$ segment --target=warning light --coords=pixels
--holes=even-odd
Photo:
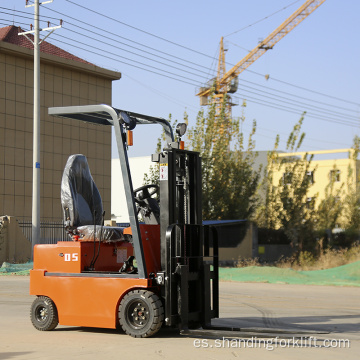
[[[127,145],[129,146],[133,146],[133,131],[129,130],[127,132]]]

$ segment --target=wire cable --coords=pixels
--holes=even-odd
[[[278,99],[270,96],[260,94],[247,89],[243,89],[241,90],[245,91],[268,98],[272,100],[278,101]],[[283,103],[289,104],[293,106],[300,106],[291,99],[290,99],[282,97],[281,98],[291,101],[286,101]],[[147,65],[140,62],[136,62],[144,66],[147,66],[155,69],[160,71],[164,71],[163,70],[158,68]],[[181,77],[189,80],[193,80],[180,75],[165,71],[166,72],[172,75]],[[329,120],[336,121],[338,121],[338,119],[330,118],[328,114],[325,113]],[[315,106],[315,114],[319,116],[319,111],[317,111]],[[97,54],[95,55],[99,55],[100,54],[94,52],[93,49],[95,47],[91,47],[92,51],[91,52]],[[326,112],[329,112],[329,110],[321,108],[319,109],[322,110]],[[302,105],[306,105],[304,106],[309,107],[309,104],[300,103]],[[61,42],[64,43],[71,46],[72,45],[63,41]],[[79,43],[86,46],[89,46],[87,44],[83,43]],[[131,65],[125,62],[121,61],[119,61],[121,62],[129,65]],[[95,48],[101,51],[103,51],[103,49]],[[109,58],[114,60],[118,60],[119,59],[114,59],[110,57]],[[132,59],[127,58],[124,59],[132,61],[130,60]],[[75,40],[67,38],[70,40],[73,41]],[[111,53],[116,56],[118,55],[116,54]],[[145,71],[147,69],[141,68]],[[83,49],[83,50],[88,51],[87,49]],[[279,103],[275,105],[279,106]],[[303,108],[303,106],[301,110],[305,110]],[[345,115],[343,114],[339,114],[343,116]],[[78,42],[77,42],[77,48],[78,46]],[[254,89],[258,91],[260,90],[256,89]],[[55,36],[59,36],[57,35],[55,34]],[[63,36],[60,37],[63,38]],[[322,115],[321,112],[320,115]]]
[[[345,118],[352,120],[358,120],[358,118],[353,116],[337,112],[338,111],[333,111],[315,106],[307,104],[303,102],[298,102],[294,104],[294,100],[287,98],[288,97],[279,96],[279,98],[281,98],[285,100],[290,100],[290,103],[289,101],[285,101],[283,102],[292,105],[297,105],[298,107],[298,104],[303,105],[307,108],[314,109],[315,112],[319,112],[319,110],[325,113],[326,116],[337,114]],[[261,95],[274,100],[278,100],[277,99],[267,95],[263,95],[252,91],[248,89],[243,89],[241,90],[246,91],[257,95]],[[154,68],[161,71],[161,69],[145,64],[144,63],[135,61],[137,63]],[[180,75],[176,74],[170,72],[164,71],[173,75],[179,76]],[[249,86],[248,87],[248,88],[257,90],[258,91],[262,91]],[[200,76],[191,72],[185,71],[193,75]],[[102,51],[104,50],[95,47],[95,49]],[[108,52],[111,54],[116,56],[118,55],[111,52]],[[130,59],[125,57],[121,57],[127,60],[132,60]],[[189,80],[192,80],[186,77],[182,77]],[[182,69],[180,69],[175,67],[175,69],[180,70]],[[86,45],[87,44],[81,43],[82,45]],[[161,63],[161,64],[166,65],[168,64]],[[67,38],[70,40],[72,39]]]
[[[360,104],[358,103],[337,97],[329,95],[309,89],[285,82],[281,80],[271,77],[270,79],[296,88],[318,94],[319,95],[324,96],[351,104],[353,105],[360,106]],[[259,76],[264,76],[264,75],[248,69],[246,69],[246,70]],[[68,15],[61,13],[49,8],[45,8],[48,10],[53,11],[62,15],[70,17]],[[215,57],[212,57],[208,55],[201,53],[201,54],[206,56],[210,58],[214,61]],[[71,18],[82,23],[86,23],[78,19],[76,19],[72,17],[69,18]],[[205,68],[204,67],[204,66],[191,62],[193,64],[197,66]],[[183,61],[190,62],[186,60],[181,58],[175,57]],[[11,9],[0,7],[0,8],[5,9],[12,11],[12,9]],[[161,52],[169,56],[173,56],[172,55],[167,53]],[[17,10],[16,9],[17,12],[24,13],[24,12]],[[96,28],[99,30],[104,31],[104,30],[100,28]],[[140,43],[136,43],[142,46],[144,46],[144,45]],[[151,48],[153,50],[158,51],[157,49]],[[92,30],[84,29],[87,31],[91,31]],[[77,26],[78,25],[72,24],[73,26]],[[142,52],[144,50],[138,49]],[[274,91],[278,91],[279,90],[274,89]],[[129,39],[125,38],[125,39],[130,41]],[[126,44],[124,45],[128,46],[130,45]],[[152,54],[152,55],[157,56],[157,55]],[[116,21],[116,19],[113,20]]]
[[[161,40],[171,44],[196,53],[209,57],[209,55],[203,53],[185,46],[159,36],[131,25],[109,16],[79,4],[74,2],[70,0],[65,0],[68,2],[79,7],[103,17],[131,28],[143,33]]]
[[[100,51],[104,51],[108,54],[114,55],[115,56],[119,56],[124,59],[130,61],[149,67],[156,70],[162,71],[169,74],[174,75],[187,80],[194,81],[193,79],[161,69],[138,61],[112,52],[106,51],[104,49],[96,47],[95,46],[86,44],[77,40],[72,39],[74,38],[69,38],[62,35],[54,34],[54,37],[60,37],[75,42],[76,40],[76,44],[79,44],[91,47],[93,49],[99,50]],[[158,64],[160,64],[171,67],[178,70],[200,77],[204,80],[205,78],[204,76],[182,69],[157,61]],[[71,44],[64,42],[65,41],[55,40],[64,43],[71,46]],[[153,59],[145,57],[145,58],[149,60],[154,61]],[[117,60],[107,56],[106,57],[113,60]],[[82,34],[80,35],[82,35],[88,38],[90,37]],[[98,53],[97,53],[93,52],[97,55],[102,55]],[[88,52],[90,52],[89,51],[82,48],[84,50]],[[195,86],[197,86],[201,83],[197,83],[197,85]],[[97,40],[92,38],[91,38],[93,40]],[[79,48],[77,45],[75,46]],[[3,20],[5,19],[0,19]]]
[[[258,89],[251,87],[242,88],[240,84],[239,89],[246,92],[258,95],[278,101],[278,99],[284,99],[283,102],[288,104],[292,104],[297,106],[301,106],[306,109],[312,109],[315,111],[319,112],[319,110],[325,114],[327,114],[331,116],[334,114],[340,115],[342,117],[348,119],[346,120],[360,121],[360,118],[352,115],[349,115],[330,110],[316,106],[305,103],[300,101],[296,101],[287,97],[277,95],[277,97],[275,98],[271,96],[267,95],[260,94],[257,92],[255,92],[248,89],[258,90]],[[272,95],[274,94],[269,94]]]
[[[107,58],[114,61],[122,63],[127,65],[154,73],[158,75],[173,79],[174,80],[180,81],[182,80],[164,74],[162,73],[166,73],[189,81],[181,81],[187,83],[193,86],[199,86],[201,83],[189,82],[194,81],[193,79],[177,74],[159,68],[146,64],[142,63],[138,61],[121,56],[122,58],[148,67],[156,70],[161,71],[160,73],[155,71],[145,69],[145,68],[120,60],[116,58],[111,57],[103,53],[98,53],[92,50],[91,51],[87,49],[81,47],[77,44],[81,44],[98,50],[103,51],[103,50],[83,43],[75,40],[72,41],[76,41],[76,48],[80,49],[89,53],[92,53],[99,56]],[[70,46],[75,46],[64,41],[56,39],[56,41]],[[67,38],[71,41],[73,39]],[[116,54],[112,54],[116,56]],[[63,36],[60,37],[64,38]]]
[[[214,59],[210,55],[203,53],[185,46],[174,42],[146,31],[125,23],[118,20],[109,16],[96,11],[79,4],[75,3],[76,2],[70,0],[66,0],[66,1],[96,14],[121,24],[137,30],[164,41],[180,47],[192,52],[197,53],[208,58]],[[360,104],[355,102],[343,99],[306,88],[299,86],[274,78],[271,80],[277,81],[284,84],[298,88],[302,90],[311,92],[319,95],[328,97],[334,99],[345,102],[355,105],[360,106]],[[251,73],[264,77],[264,74],[260,74],[251,70],[245,69]],[[234,64],[229,64],[230,66],[234,66]]]
[[[303,90],[312,93],[326,97],[336,100],[351,104],[353,105],[360,106],[360,103],[356,103],[356,102],[344,99],[327,94],[314,90],[313,90],[300,86],[272,77],[269,78],[269,79],[286,85]],[[263,77],[266,75],[258,73],[252,70],[246,69],[249,72],[259,76]]]
[[[71,44],[62,40],[55,39],[53,40],[69,46],[73,46],[88,53],[90,53],[124,64],[159,75],[168,78],[185,83],[186,83],[195,87],[200,85],[200,83],[196,83],[193,79],[188,78],[181,75],[177,74],[146,64],[128,58],[122,57],[127,60],[141,64],[141,65],[149,67],[153,69],[161,71],[160,73],[156,71],[151,70],[123,61],[118,58],[114,58],[107,55],[103,53],[98,53],[92,50],[87,49],[79,46],[79,44],[84,45],[93,49],[97,49],[101,51],[105,51],[102,49],[96,48],[92,46],[78,41],[70,38],[67,39],[76,42],[76,45]],[[66,37],[55,34],[52,34],[56,37],[57,36],[62,38]],[[183,80],[173,77],[176,76],[186,80]],[[167,75],[163,73],[167,73],[173,76]],[[25,26],[28,24],[20,23]],[[1,21],[5,19],[0,19]]]
[[[293,113],[301,116],[303,112],[303,110],[298,110],[291,107],[286,106],[279,104],[274,104],[265,100],[249,96],[245,94],[242,94],[243,98],[238,98],[242,100],[244,99],[247,101],[260,105],[272,108],[279,110],[286,111],[290,113]],[[310,112],[306,112],[307,116],[316,119],[328,122],[335,123],[352,127],[357,128],[359,128],[359,124],[352,123],[350,122],[333,119],[325,118]]]
[[[100,35],[96,32],[88,28],[85,28],[70,22],[67,19],[63,24],[69,24],[75,27],[106,38],[118,43],[120,38],[146,48],[160,53],[187,63],[209,70],[203,66],[191,61],[162,51],[133,40],[116,34],[116,39],[111,38],[107,35]],[[50,8],[44,8],[47,10],[61,15],[74,20],[80,23],[84,24],[88,26],[88,23],[65,14]],[[136,47],[132,45],[121,42],[124,45],[155,56],[160,57],[160,56]],[[108,32],[102,28],[94,26],[90,27],[102,32],[108,34]],[[58,21],[61,19],[47,16],[49,15],[41,15],[40,18],[50,18]],[[32,17],[26,16],[17,15],[17,16],[26,18],[33,19]],[[19,10],[15,10],[16,12],[23,13],[28,15],[28,13]],[[12,12],[12,9],[1,7],[0,9],[4,9]],[[45,22],[47,20],[40,20]],[[165,60],[167,58],[161,57]],[[168,59],[168,61],[175,61]],[[5,14],[13,15],[8,13],[7,13]],[[1,13],[5,13],[4,11]]]
[[[223,36],[226,37],[227,37],[242,31],[269,18],[278,13],[290,7],[296,3],[300,1],[301,0],[297,0],[282,8],[267,16],[244,27],[227,35]]]
[[[198,114],[199,110],[199,109],[194,106],[181,101],[170,96],[146,84],[145,84],[138,80],[127,74],[122,74],[126,77],[130,79],[145,88],[153,93],[155,93],[164,98],[182,107],[184,106],[194,113]]]
[[[162,69],[161,69],[139,62],[133,60],[125,57],[121,57],[127,60],[133,61],[142,65],[145,66],[161,71],[163,71],[174,76],[177,76],[188,80],[193,81],[193,79],[190,79],[181,75],[169,72]],[[292,101],[292,102],[288,102],[286,101],[284,102],[293,106],[299,106],[298,104],[294,104],[293,100],[289,99],[288,100]],[[118,59],[114,59],[110,57],[107,57],[113,60],[116,60],[122,63],[124,63],[131,66],[134,66],[123,61],[119,61]],[[243,91],[247,91],[254,94],[262,96],[264,95],[252,92],[247,89],[242,89]],[[276,101],[278,100],[269,96],[265,96],[266,97]],[[339,122],[339,120],[332,118],[330,119],[333,121]],[[150,70],[146,69],[140,67],[136,66],[134,67],[141,68],[142,70],[146,70],[148,71]],[[95,48],[96,49],[101,51],[105,51],[104,50],[99,48]],[[319,109],[328,112],[330,111],[326,109],[325,109]],[[84,43],[80,44],[87,46],[91,46]],[[63,42],[61,42],[68,45],[73,46],[73,45]],[[97,55],[101,55],[95,52],[91,52]],[[173,79],[175,78],[167,76],[165,76]],[[344,114],[338,113],[342,116],[344,116]],[[75,40],[67,38],[70,40],[74,41]],[[118,55],[113,53],[111,53],[116,56]],[[281,106],[282,105],[276,104],[277,106]],[[309,106],[309,103],[304,105]],[[82,49],[84,50],[90,52],[86,49]],[[255,89],[259,92],[261,90]],[[26,16],[27,17],[23,16],[23,17],[28,18],[30,18]],[[176,79],[174,79],[180,81],[182,80]],[[195,74],[199,77],[200,75]],[[347,109],[346,109],[344,110],[351,111]],[[182,71],[182,69],[177,69]],[[162,74],[157,73],[157,74],[162,75]],[[187,82],[185,82],[189,84],[191,83]],[[291,94],[290,94],[292,96],[296,96]],[[92,45],[91,49],[92,48],[94,48]],[[301,103],[299,104],[303,104],[305,103]],[[354,120],[358,120],[357,118]],[[193,85],[193,83],[190,84]],[[153,72],[155,71],[150,71]],[[277,91],[279,90],[274,90]]]
[[[301,99],[328,106],[347,111],[352,112],[359,114],[359,111],[331,104],[312,99],[300,96],[299,95],[279,90],[263,85],[247,80],[243,79],[240,79],[241,82],[252,84],[252,85],[267,89],[270,91],[275,91],[275,92],[284,94],[292,96]]]

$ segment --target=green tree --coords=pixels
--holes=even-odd
[[[301,251],[312,245],[314,228],[315,208],[313,203],[307,201],[309,189],[312,185],[312,178],[309,174],[316,171],[311,168],[312,155],[305,154],[303,157],[290,158],[284,157],[280,162],[279,169],[283,169],[284,176],[279,180],[279,194],[281,205],[279,209],[279,217],[280,223],[286,234],[290,239],[294,247]],[[288,138],[286,150],[292,152],[297,152],[301,146],[306,134],[300,131],[304,117],[303,115]]]
[[[290,154],[286,156],[279,156],[278,150],[279,142],[279,136],[277,136],[274,149],[268,155],[268,162],[263,181],[263,186],[265,189],[265,198],[263,204],[259,209],[257,218],[260,226],[265,226],[271,229],[283,229],[288,238],[291,240],[292,245],[300,251],[306,248],[313,239],[315,212],[314,201],[308,201],[308,191],[312,185],[312,180],[311,171],[314,173],[316,169],[311,168],[312,157],[305,153],[303,157],[291,156],[291,154],[299,151],[306,134],[301,131],[302,124],[304,119],[303,115],[293,129],[287,140],[286,150]],[[283,175],[276,184],[274,179],[275,172],[282,172]]]
[[[275,142],[274,149],[267,153],[267,165],[264,169],[263,177],[260,186],[260,203],[256,211],[256,222],[259,227],[270,229],[277,229],[280,227],[279,218],[279,212],[280,206],[278,199],[277,187],[274,182],[274,172],[276,172],[279,162],[278,149],[280,138],[277,134]]]
[[[360,137],[355,135],[353,142],[352,150],[349,154],[349,158],[353,161],[354,166],[349,165],[348,171],[347,184],[347,194],[344,200],[344,223],[343,225],[345,229],[354,230],[360,230],[360,175],[357,171],[358,156],[360,151]]]
[[[256,122],[253,121],[252,129],[246,145],[244,139],[244,135],[241,129],[241,125],[245,120],[244,113],[245,103],[243,103],[243,115],[237,119],[225,117],[225,109],[226,97],[224,101],[220,114],[216,115],[215,105],[210,105],[206,115],[203,110],[198,113],[195,126],[188,131],[189,148],[200,153],[202,160],[203,219],[249,219],[253,217],[257,203],[257,190],[260,177],[260,171],[253,168],[257,154],[254,150],[255,146],[254,136],[256,131]]]
[[[342,213],[344,205],[343,203],[344,183],[342,183],[339,188],[336,185],[336,176],[337,168],[335,164],[333,169],[330,173],[330,177],[329,182],[325,189],[325,195],[324,199],[322,199],[317,208],[317,228],[320,230],[331,230],[335,228],[338,223]]]
[[[195,125],[188,129],[187,135],[186,148],[200,153],[202,164],[203,219],[248,219],[252,217],[256,208],[257,200],[257,191],[260,174],[260,170],[254,170],[253,167],[257,154],[254,150],[255,146],[254,137],[256,130],[256,122],[254,121],[246,147],[244,143],[244,136],[240,128],[245,119],[244,114],[238,119],[232,119],[225,116],[225,108],[226,98],[224,102],[220,114],[216,114],[215,104],[208,107],[207,112],[203,110],[198,112]],[[156,167],[152,167],[149,174],[145,176],[144,183],[151,183],[158,180]],[[161,138],[157,148],[161,151]],[[183,119],[188,120],[187,113]],[[243,110],[247,104],[243,103]]]

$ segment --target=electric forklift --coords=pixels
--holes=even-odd
[[[125,333],[134,337],[148,337],[154,335],[163,327],[178,328],[181,334],[193,336],[210,336],[212,331],[217,336],[273,336],[292,337],[296,334],[307,335],[309,331],[273,329],[244,329],[228,327],[218,327],[211,324],[212,319],[219,317],[218,228],[202,223],[202,193],[201,158],[197,152],[184,150],[181,138],[186,132],[186,124],[178,124],[175,137],[169,123],[164,119],[117,109],[107,105],[90,105],[48,108],[50,115],[73,120],[114,127],[130,223],[128,228],[104,226],[104,215],[101,197],[92,176],[85,156],[81,154],[71,155],[66,163],[61,184],[61,201],[64,218],[64,225],[69,235],[69,241],[61,241],[56,244],[39,244],[34,247],[34,264],[30,274],[30,295],[37,295],[31,307],[31,321],[35,328],[41,331],[53,330],[58,325],[111,328],[122,328]],[[128,146],[132,140],[132,131],[139,125],[161,124],[165,133],[166,145],[161,152],[152,155],[152,161],[159,165],[159,185],[153,184],[133,189],[127,151]]]
[[[148,337],[153,335],[162,327],[177,327],[182,330],[209,326],[212,318],[218,317],[219,312],[218,289],[218,252],[216,229],[202,224],[201,173],[201,160],[198,153],[184,150],[181,138],[186,130],[186,124],[179,124],[176,129],[177,140],[167,120],[113,108],[107,105],[92,105],[49,108],[49,115],[106,126],[114,126],[120,164],[130,221],[130,227],[124,228],[104,226],[104,216],[101,197],[92,176],[85,156],[81,154],[70,155],[64,170],[61,186],[61,199],[65,227],[69,234],[69,241],[62,241],[55,244],[39,244],[34,247],[34,266],[30,273],[30,294],[37,296],[31,307],[31,320],[36,330],[53,330],[58,324],[74,326],[113,328],[121,327],[126,333],[134,337]],[[167,144],[161,153],[153,154],[151,160],[159,165],[160,185],[152,184],[133,190],[127,152],[131,133],[138,125],[160,124],[164,130]],[[141,224],[138,218],[140,213],[142,218]]]

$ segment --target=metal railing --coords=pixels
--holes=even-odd
[[[59,241],[68,241],[70,240],[69,236],[65,230],[63,221],[40,221],[40,244],[55,244]],[[32,220],[18,220],[18,223],[25,237],[31,242],[32,240]]]

